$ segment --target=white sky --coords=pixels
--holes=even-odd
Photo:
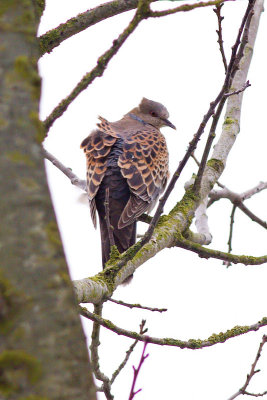
[[[102,78],[95,80],[91,86],[80,95],[51,129],[45,144],[46,148],[80,177],[85,178],[85,160],[79,145],[95,126],[99,114],[113,122],[138,104],[143,96],[162,102],[170,111],[170,120],[177,126],[177,131],[164,128],[169,149],[171,172],[177,166],[210,103],[216,96],[225,77],[216,37],[217,21],[214,12],[209,8],[146,21],[141,24],[110,63]],[[163,314],[126,309],[118,305],[106,304],[104,316],[123,328],[138,330],[141,319],[146,318],[150,336],[173,337],[179,339],[204,338],[237,325],[253,324],[266,315],[266,266],[251,266],[235,265],[226,270],[221,261],[200,259],[194,254],[181,249],[166,249],[138,269],[131,284],[116,291],[114,298],[155,307],[168,307],[168,312]],[[136,385],[144,390],[136,396],[136,400],[182,399],[187,400],[225,400],[243,385],[263,334],[266,329],[206,349],[194,351],[148,345],[149,358],[145,362]],[[266,182],[266,119],[267,59],[266,54],[267,20],[263,13],[249,76],[252,85],[244,95],[240,135],[229,157],[227,167],[220,181],[233,190],[241,192],[254,186],[261,180]],[[133,12],[129,12],[98,24],[69,39],[40,61],[40,69],[43,79],[43,92],[40,117],[45,118],[62,99],[67,96],[83,75],[95,66],[97,58],[107,49],[132,18]],[[47,163],[50,186],[67,257],[73,280],[93,275],[101,269],[101,256],[99,232],[94,231],[90,218],[88,204],[81,191],[71,185],[62,173]],[[237,211],[234,225],[233,254],[266,255],[266,231]],[[80,12],[101,3],[96,1],[76,0],[46,0],[47,5],[40,28],[41,34]],[[227,250],[231,204],[224,199],[209,209],[209,222],[213,238],[211,248]],[[130,339],[119,337],[114,333],[103,331],[101,338],[101,358],[104,372],[110,375],[117,367],[131,343]],[[223,30],[228,59],[247,1],[225,3],[223,10]],[[117,379],[112,391],[116,400],[127,400],[132,380],[132,365],[138,363],[143,346],[139,344],[126,368]],[[197,169],[190,160],[166,206],[166,212],[182,197],[184,184]],[[245,204],[260,217],[266,221],[266,192],[262,192]],[[254,378],[249,391],[266,391],[267,368],[263,368],[267,358],[266,348],[261,361],[262,372]],[[163,1],[152,7],[160,9],[176,6],[177,2]],[[91,322],[85,322],[86,335],[90,335]],[[139,233],[144,229],[140,223]],[[98,399],[105,399],[100,393]]]

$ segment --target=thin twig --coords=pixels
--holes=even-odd
[[[151,311],[154,312],[160,312],[160,313],[168,311],[166,308],[160,308],[162,309],[157,308],[153,308],[145,306],[143,306],[139,304],[133,304],[124,302],[120,300],[116,300],[111,298],[107,299],[112,302],[120,305],[125,306],[131,309],[136,308],[138,308]]]
[[[114,381],[117,377],[118,375],[125,366],[129,359],[131,354],[133,351],[138,342],[138,340],[135,340],[126,353],[126,355],[123,361],[112,375],[112,376],[110,380],[110,384],[112,385]],[[142,320],[140,325],[140,329],[139,334],[143,334],[147,332],[147,329],[144,329],[146,321],[144,320]]]
[[[84,180],[79,179],[72,171],[71,168],[66,167],[57,159],[50,153],[46,150],[43,147],[43,153],[45,158],[47,159],[57,168],[70,179],[71,183],[76,186],[85,191],[87,191],[86,188],[86,181]]]
[[[216,30],[216,32],[218,35],[218,42],[220,51],[222,58],[223,63],[225,70],[225,74],[227,71],[227,62],[224,50],[222,32],[222,22],[224,18],[224,17],[221,16],[221,11],[223,4],[223,3],[219,5],[216,5],[215,9],[213,9],[217,17],[218,21],[218,30]]]
[[[227,245],[228,243],[228,252],[231,253],[232,249],[232,239],[233,233],[234,217],[236,209],[236,205],[233,205],[233,206],[230,218],[230,224],[229,237]]]
[[[109,240],[110,246],[114,246],[115,244],[113,232],[113,226],[111,226],[110,222],[110,218],[109,201],[109,189],[108,187],[105,191],[105,200],[104,204],[105,208],[105,217],[107,228]]]
[[[222,343],[232,338],[254,331],[258,331],[262,327],[267,325],[267,317],[262,318],[259,322],[249,326],[236,326],[229,330],[225,332],[221,332],[218,334],[212,334],[209,338],[205,340],[197,339],[190,339],[187,341],[182,340],[173,338],[159,338],[153,337],[124,329],[119,327],[114,324],[109,320],[104,319],[93,313],[92,313],[86,308],[79,306],[80,314],[86,318],[96,322],[102,326],[115,333],[127,337],[140,341],[144,342],[151,343],[162,346],[171,346],[181,348],[186,348],[194,350],[213,346],[219,343]]]
[[[225,93],[224,97],[225,95],[225,97],[229,97],[233,95],[239,94],[244,91],[249,87],[251,86],[250,82],[248,81],[247,81],[244,86],[240,89],[229,93]]]
[[[103,382],[102,388],[107,400],[113,400],[114,398],[110,391],[111,387],[110,381],[108,377],[100,370],[99,359],[98,348],[100,344],[99,338],[100,330],[100,324],[96,321],[94,321],[92,333],[91,339],[92,338],[90,349],[91,351],[91,361],[92,367],[95,377],[99,380]],[[101,318],[102,314],[103,305],[102,303],[94,306],[94,314]]]
[[[261,371],[255,369],[258,362],[260,358],[264,344],[267,342],[267,336],[263,334],[262,340],[260,344],[257,352],[256,357],[251,367],[250,373],[248,374],[247,375],[246,380],[244,384],[236,393],[231,396],[228,400],[232,400],[242,394],[242,395],[246,394],[255,397],[261,397],[267,394],[267,390],[262,393],[255,394],[247,392],[246,390],[250,382],[256,373],[260,372]]]
[[[139,390],[135,391],[135,386],[137,378],[140,372],[142,366],[145,360],[149,355],[150,354],[145,354],[146,348],[148,343],[146,341],[144,344],[142,353],[138,367],[136,369],[133,365],[134,375],[132,385],[129,397],[129,400],[132,400],[138,392],[139,393],[142,389],[137,389]]]
[[[172,9],[165,10],[159,11],[151,11],[150,16],[153,17],[160,17],[174,14],[175,13],[183,11],[184,12],[190,11],[194,9],[201,8],[214,5],[218,5],[222,3],[224,3],[228,1],[234,1],[232,0],[216,0],[214,1],[201,2],[190,4],[185,4]]]
[[[228,253],[231,253],[232,249],[232,239],[233,235],[234,217],[237,205],[235,203],[232,208],[232,211],[230,217],[230,223],[229,236],[227,244],[228,244]],[[231,266],[231,262],[227,261],[225,261],[222,263],[228,267]]]

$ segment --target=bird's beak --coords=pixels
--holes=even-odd
[[[171,128],[176,130],[176,127],[167,119],[162,118],[162,120],[166,126],[172,127]]]

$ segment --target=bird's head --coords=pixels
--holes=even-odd
[[[133,110],[133,113],[137,114],[137,116],[141,118],[144,122],[148,123],[157,128],[162,128],[160,127],[168,126],[174,129],[176,129],[176,127],[168,120],[169,114],[169,113],[165,106],[164,106],[160,103],[150,100],[146,98],[143,98],[141,102],[137,108]]]

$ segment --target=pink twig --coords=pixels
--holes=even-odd
[[[145,360],[149,355],[150,354],[145,354],[146,347],[148,343],[146,341],[144,344],[143,350],[139,364],[137,368],[136,369],[133,365],[134,374],[133,381],[130,393],[129,398],[128,400],[132,400],[136,394],[140,392],[143,389],[139,389],[136,391],[134,390],[135,388],[136,381],[141,368]]]

